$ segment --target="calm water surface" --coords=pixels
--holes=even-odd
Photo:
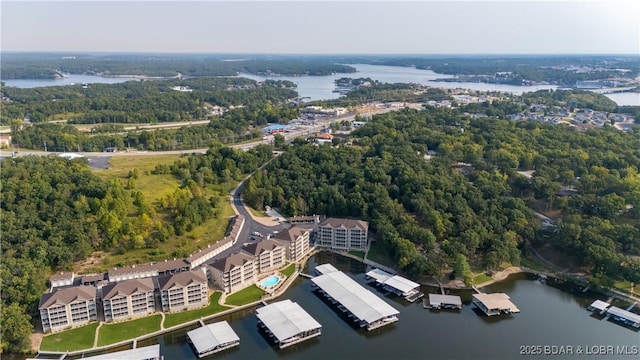
[[[477,314],[470,304],[471,292],[461,292],[465,305],[460,312],[433,312],[423,309],[421,303],[412,304],[385,296],[370,286],[364,285],[400,311],[400,322],[371,332],[353,328],[311,291],[310,280],[300,277],[281,299],[290,299],[298,303],[323,326],[322,336],[283,350],[272,347],[258,331],[253,309],[209,321],[227,320],[241,339],[241,344],[238,348],[215,355],[209,358],[222,359],[471,359],[561,358],[582,359],[638,359],[634,356],[597,355],[589,356],[520,356],[520,346],[532,345],[582,346],[640,346],[640,333],[592,316],[585,309],[594,298],[592,294],[579,292],[573,294],[522,276],[485,288],[485,292],[506,292],[521,310],[519,314],[490,318]],[[165,359],[197,359],[187,342],[186,332],[196,327],[196,326],[140,342],[139,347],[159,342]],[[357,261],[331,254],[320,253],[311,260],[309,267],[313,268],[315,264],[330,262],[364,284],[365,266]],[[426,287],[424,291],[435,291]]]
[[[636,92],[625,92],[623,93],[619,93],[605,94],[605,96],[614,101],[621,106],[640,106],[640,93]]]

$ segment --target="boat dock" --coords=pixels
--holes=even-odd
[[[612,305],[607,311],[607,316],[611,317],[614,320],[624,325],[630,326],[634,328],[640,329],[640,315],[631,312],[617,307]]]
[[[322,326],[301,307],[298,304],[287,299],[257,309],[256,313],[259,328],[263,329],[271,340],[281,349],[321,335]]]
[[[308,275],[310,274],[302,273],[303,272],[299,273],[300,276],[311,279],[314,276]]]
[[[414,302],[425,295],[420,290],[420,284],[414,282],[401,276],[390,274],[382,270],[376,268],[366,273],[367,279],[371,280],[375,279],[376,285],[380,286],[387,291],[403,297],[408,301]]]
[[[311,280],[319,293],[335,306],[350,319],[360,327],[365,328],[370,331],[383,326],[390,324],[399,320],[398,316],[399,312],[394,308],[351,278],[342,272],[338,271],[315,277]]]
[[[587,306],[587,310],[593,312],[597,311],[601,314],[600,315],[604,314],[609,306],[611,306],[610,303],[603,301],[599,300],[595,300],[588,308]]]
[[[188,332],[187,334],[189,341],[197,356],[200,358],[240,345],[240,339],[234,331],[226,321],[222,321],[213,324],[205,325],[197,329]],[[202,319],[199,323],[203,324]]]
[[[489,316],[504,314],[518,313],[521,311],[510,301],[510,297],[504,293],[492,293],[490,294],[480,293],[478,294],[473,294],[472,297],[473,298],[472,303],[479,309]]]
[[[462,309],[462,301],[460,296],[448,295],[432,294],[428,294],[428,299],[425,298],[423,301],[423,307],[429,309],[435,310],[446,309],[455,309],[459,310]]]
[[[339,270],[329,263],[324,263],[326,264],[322,264],[315,267],[315,273],[318,275],[323,275],[328,273],[335,272],[339,271]]]

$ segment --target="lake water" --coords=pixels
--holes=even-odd
[[[621,106],[640,106],[640,93],[636,92],[625,92],[623,93],[619,93],[605,94],[605,96],[614,101]]]
[[[387,83],[418,83],[422,85],[451,89],[456,88],[468,89],[475,91],[499,91],[519,95],[525,92],[553,89],[558,87],[554,85],[519,86],[510,85],[466,82],[453,82],[433,81],[437,79],[451,78],[451,75],[439,74],[429,70],[422,70],[410,67],[401,67],[361,64],[349,64],[357,69],[357,73],[337,74],[325,76],[277,77],[266,77],[247,74],[241,74],[240,76],[258,81],[263,81],[267,79],[282,80],[288,80],[297,84],[299,94],[306,101],[323,100],[339,98],[340,94],[335,92],[335,80],[342,77],[361,78],[369,78]],[[88,83],[120,83],[140,79],[130,78],[107,78],[98,76],[69,74],[65,78],[55,79],[29,79],[3,80],[6,86],[25,88],[66,85]],[[616,93],[605,95],[620,105],[629,105],[640,106],[640,93]]]
[[[639,357],[610,354],[588,357],[576,355],[578,345],[584,350],[586,346],[628,346],[629,351],[640,346],[640,333],[611,322],[594,317],[585,308],[594,300],[594,294],[578,292],[573,294],[528,278],[524,275],[518,275],[504,282],[485,288],[484,292],[506,292],[522,313],[490,318],[477,313],[470,304],[471,291],[460,291],[464,304],[462,311],[449,311],[433,312],[423,309],[421,302],[412,303],[387,297],[368,285],[364,286],[400,311],[399,322],[370,332],[354,329],[310,290],[310,280],[299,277],[294,285],[279,300],[290,299],[300,305],[322,325],[322,336],[282,350],[272,347],[258,331],[253,308],[209,321],[213,322],[227,320],[241,339],[239,347],[214,355],[216,359],[462,359],[520,359],[521,346],[573,346],[574,356],[523,356],[529,358],[592,359],[634,359]],[[139,346],[159,343],[165,359],[197,359],[187,341],[186,332],[198,326],[192,327],[140,342]],[[365,266],[357,261],[330,253],[321,253],[312,258],[308,266],[329,262],[364,285]],[[425,287],[423,292],[436,291]]]

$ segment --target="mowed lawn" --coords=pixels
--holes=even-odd
[[[295,264],[290,264],[288,267],[280,272],[288,278],[289,277],[295,272],[296,264],[294,263]]]
[[[160,326],[162,318],[160,314],[121,323],[109,324],[105,324],[99,329],[98,346],[108,345],[122,341],[131,339],[160,330]]]
[[[169,313],[165,315],[164,327],[167,328],[174,326],[204,317],[230,309],[229,307],[218,304],[218,302],[221,296],[221,292],[214,292],[210,298],[210,302],[208,306],[204,308],[193,310],[174,313]]]
[[[44,336],[40,348],[41,351],[52,351],[63,352],[88,349],[93,347],[95,332],[98,326],[98,323],[93,323],[82,327]]]
[[[254,284],[229,296],[227,296],[225,302],[226,304],[239,306],[254,302],[260,300],[265,293],[262,289],[259,288]]]

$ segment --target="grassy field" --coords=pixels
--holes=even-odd
[[[115,343],[126,340],[135,338],[139,336],[160,330],[161,315],[155,315],[135,320],[113,324],[106,324],[101,327],[99,331],[98,342],[98,346],[101,346]]]
[[[483,272],[482,273],[476,274],[474,275],[473,279],[473,283],[475,284],[479,284],[492,280],[492,277]]]
[[[269,217],[269,216],[265,211],[261,210],[257,210],[249,206],[245,207],[249,210],[253,216],[258,217]]]
[[[288,278],[289,277],[295,272],[296,264],[290,264],[288,267],[280,272]]]
[[[58,351],[62,352],[86,349],[93,347],[95,332],[98,326],[98,323],[93,323],[86,326],[50,335],[44,336],[40,348],[41,351]]]
[[[628,281],[618,281],[614,283],[614,288],[627,292],[631,292],[631,283]],[[636,284],[634,287],[633,295],[640,296],[640,285]]]
[[[389,257],[387,249],[382,248],[379,241],[372,241],[370,248],[367,254],[367,258],[380,264],[391,267],[395,266],[393,259]]]
[[[226,304],[239,306],[243,305],[260,300],[260,298],[266,293],[255,285],[252,285],[231,295],[226,298],[225,302]]]
[[[125,254],[97,252],[88,260],[77,264],[74,270],[80,272],[102,272],[111,268],[160,261],[192,253],[223,238],[230,219],[234,214],[229,202],[226,197],[229,189],[235,187],[235,183],[211,185],[206,188],[206,196],[216,195],[221,197],[217,209],[219,216],[208,221],[181,236],[172,236],[168,241],[161,243],[151,249],[145,248],[141,249],[129,250]],[[181,184],[171,175],[156,175],[149,173],[159,164],[169,165],[180,159],[180,155],[152,156],[139,155],[134,156],[115,156],[110,159],[111,169],[96,170],[95,174],[105,180],[118,179],[125,183],[129,172],[138,168],[139,174],[134,190],[142,192],[146,202],[150,207],[157,208],[159,204],[160,199],[176,191]],[[160,221],[168,221],[168,213],[158,212],[153,220]]]
[[[230,308],[225,306],[218,304],[221,294],[220,292],[214,292],[210,297],[210,303],[207,307],[199,309],[189,311],[185,311],[176,313],[170,313],[165,315],[164,327],[167,328],[193,320],[194,320],[220,312]]]
[[[352,250],[348,252],[351,255],[358,257],[362,259],[364,259],[365,253],[366,252],[360,251]]]

